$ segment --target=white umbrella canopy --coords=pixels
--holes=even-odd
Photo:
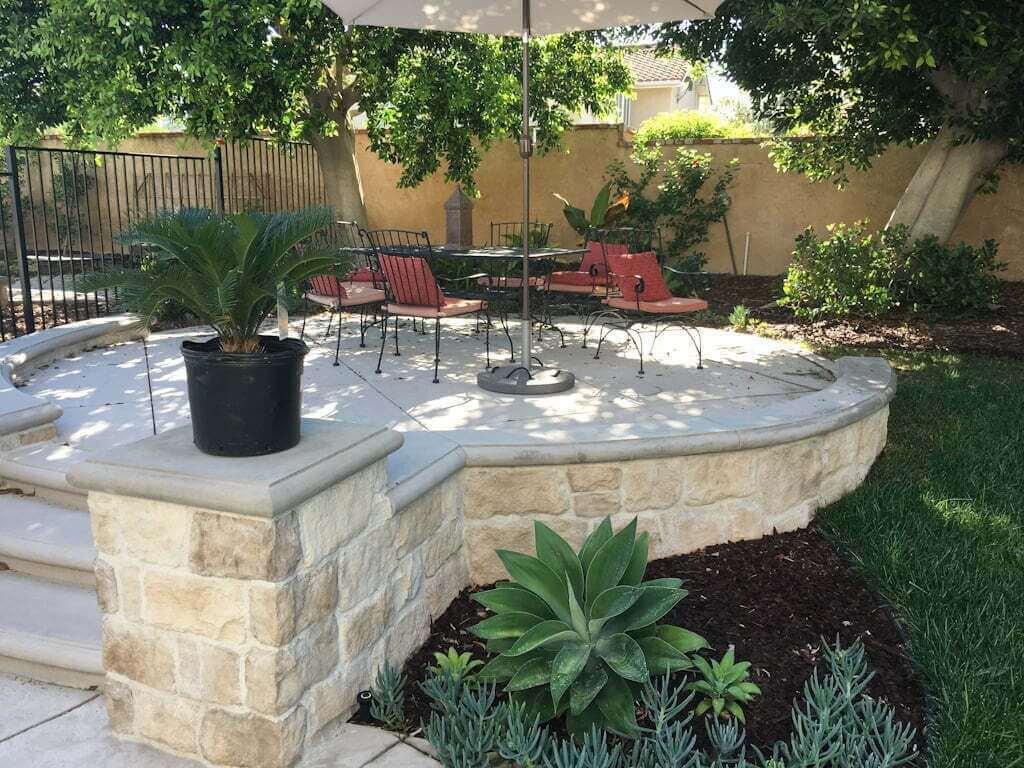
[[[511,36],[520,35],[523,40],[522,80],[523,84],[522,125],[520,152],[523,162],[523,233],[521,363],[503,366],[478,374],[478,385],[487,390],[506,394],[539,395],[564,391],[574,386],[575,378],[571,372],[534,366],[535,359],[531,354],[532,331],[529,282],[530,160],[533,150],[529,119],[529,40],[532,35],[543,35],[653,23],[710,18],[722,0],[322,0],[348,25],[374,26]]]
[[[347,24],[480,33],[505,36],[523,34],[523,0],[325,0],[325,4],[341,17]],[[532,35],[547,35],[567,32],[711,17],[721,0],[530,0],[530,31]]]

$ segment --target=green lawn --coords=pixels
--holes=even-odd
[[[979,357],[918,354],[888,358],[899,371],[899,388],[891,410],[888,445],[862,489],[822,512],[819,518],[832,537],[851,552],[855,565],[902,615],[912,637],[912,654],[935,701],[936,720],[930,737],[930,768],[1011,768],[1024,765],[1024,363]]]

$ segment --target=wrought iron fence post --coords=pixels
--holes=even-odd
[[[222,143],[219,139],[214,149],[213,157],[214,169],[215,199],[216,209],[218,213],[225,214],[225,204],[224,181],[223,166]]]
[[[35,331],[35,323],[28,256],[22,214],[20,183],[15,148],[9,145],[5,149],[5,163],[7,170],[9,190],[11,200],[12,218],[15,246],[20,268],[23,315],[26,333],[31,333]]]

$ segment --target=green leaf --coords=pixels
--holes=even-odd
[[[635,517],[631,522],[609,540],[598,550],[586,571],[586,606],[589,610],[598,595],[607,589],[619,585],[632,556],[635,540],[637,521]]]
[[[626,682],[615,677],[611,677],[596,698],[595,702],[604,716],[611,730],[621,735],[632,738],[639,734],[635,713],[635,700],[632,690]]]
[[[592,704],[576,715],[571,711],[567,714],[565,723],[567,731],[576,741],[581,742],[596,728],[603,729],[604,723],[604,716],[597,704]]]
[[[566,580],[567,596],[569,603],[572,628],[576,631],[582,641],[590,641],[590,631],[586,617],[578,601],[567,576]]]
[[[518,669],[507,685],[508,691],[520,691],[546,684],[551,680],[552,662],[549,658],[538,657],[529,661]]]
[[[591,663],[586,666],[576,679],[570,689],[570,712],[577,715],[583,712],[590,705],[606,684],[608,680],[608,675],[601,663]]]
[[[745,724],[745,717],[741,706],[735,702],[728,702],[726,705],[726,710],[736,717],[736,719]]]
[[[504,653],[509,656],[516,656],[524,654],[537,648],[557,642],[576,639],[578,635],[566,624],[555,619],[538,624],[520,637],[510,649]]]
[[[692,667],[692,663],[686,655],[680,652],[666,642],[656,637],[649,637],[638,640],[638,644],[642,648],[649,673],[653,676],[658,676]]]
[[[674,588],[680,588],[683,583],[683,579],[673,578],[662,578],[644,581],[639,586],[656,586]]]
[[[589,613],[591,617],[588,628],[592,637],[598,633],[608,620],[619,615],[632,606],[640,596],[641,592],[639,588],[627,586],[621,586],[608,589],[596,597]]]
[[[620,633],[602,640],[595,645],[595,652],[616,674],[625,679],[642,683],[650,679],[643,651],[638,642],[628,635]]]
[[[610,518],[605,517],[598,526],[586,539],[581,549],[579,557],[585,573],[589,570],[590,565],[594,557],[598,551],[606,542],[612,538],[613,533]]]
[[[496,554],[502,562],[512,579],[540,597],[553,611],[558,618],[566,622],[570,620],[567,600],[563,581],[546,565],[536,558],[520,553],[504,550],[497,550]]]
[[[486,645],[487,652],[499,654],[504,652],[511,648],[517,638],[496,638],[487,640]]]
[[[486,639],[517,638],[542,621],[540,617],[531,614],[520,612],[511,612],[497,615],[484,620],[472,627],[470,631],[479,637]]]
[[[609,622],[605,631],[624,632],[643,627],[653,624],[663,617],[683,598],[685,593],[681,590],[664,587],[641,587],[642,593],[634,605],[624,613]]]
[[[601,227],[604,223],[605,213],[607,210],[613,182],[608,182],[598,192],[593,203],[590,218],[591,225],[595,227]]]
[[[551,667],[550,678],[551,695],[555,706],[559,704],[563,695],[576,681],[584,669],[590,657],[591,648],[589,644],[572,642],[564,644],[557,654]]]
[[[488,682],[504,682],[510,680],[521,667],[540,656],[529,654],[514,657],[499,655],[486,664],[476,675],[476,679]]]
[[[564,582],[567,577],[576,595],[582,596],[584,592],[584,574],[582,566],[577,555],[569,544],[555,532],[537,520],[534,524],[537,558],[550,568]]]
[[[643,532],[637,536],[630,561],[621,580],[622,584],[635,586],[640,584],[645,573],[648,559],[649,547],[649,533]]]
[[[539,597],[525,588],[498,587],[490,590],[475,593],[471,598],[495,613],[521,612],[532,614],[544,619],[555,618],[554,613],[546,603]]]
[[[666,642],[678,651],[685,654],[709,647],[707,641],[698,634],[674,625],[663,625],[657,627],[656,634],[660,639]]]

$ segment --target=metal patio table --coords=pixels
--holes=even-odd
[[[512,343],[507,324],[508,316],[518,309],[521,290],[521,279],[510,286],[507,281],[520,278],[517,268],[522,266],[524,250],[520,247],[500,246],[431,246],[433,259],[441,258],[465,260],[477,266],[481,271],[462,279],[471,281],[472,285],[465,288],[452,288],[451,294],[458,297],[486,299],[497,314],[512,347]],[[531,263],[544,262],[576,264],[586,251],[585,247],[567,248],[545,247],[529,249],[528,257]],[[564,334],[551,320],[547,312],[546,302],[531,302],[531,324],[537,327],[538,341],[542,336],[543,330],[550,329],[559,334],[561,346],[565,347]],[[481,278],[488,278],[489,285],[480,286],[477,281]],[[537,292],[536,286],[531,285],[530,290]]]

